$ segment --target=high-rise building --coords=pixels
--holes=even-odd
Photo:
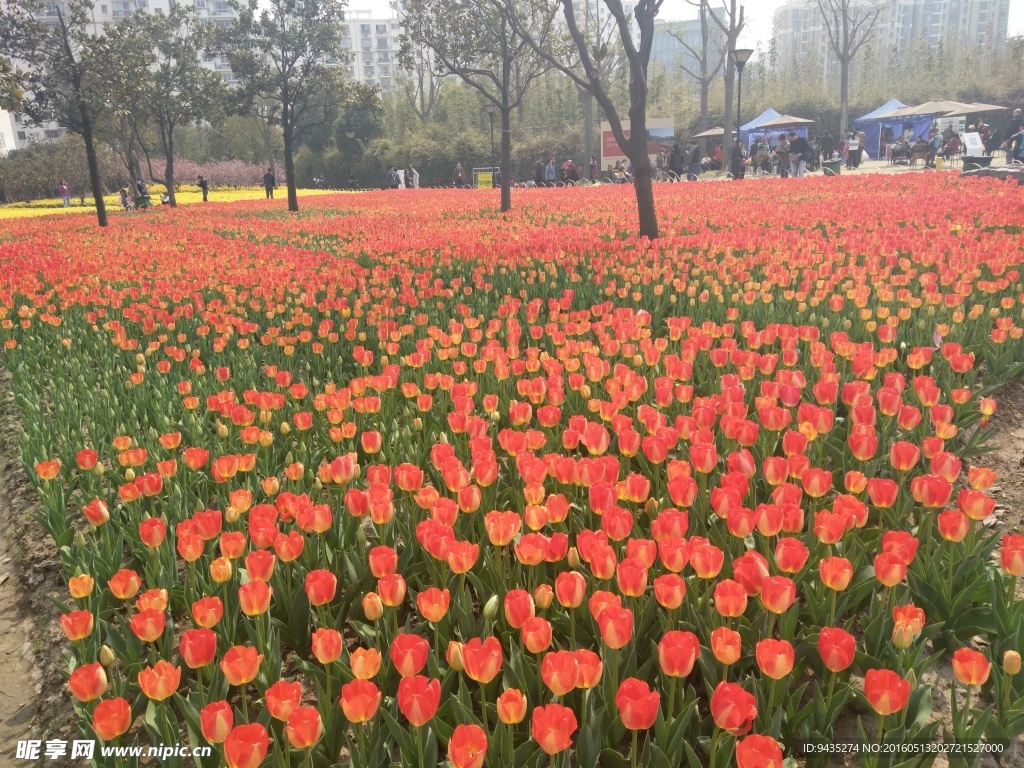
[[[373,11],[346,11],[343,33],[343,48],[351,57],[347,65],[347,79],[388,90],[394,86],[399,66],[398,58],[401,48],[402,25],[399,18],[389,18],[375,17]]]
[[[229,26],[237,17],[228,0],[96,0],[92,8],[91,33],[98,36],[106,25],[116,23],[125,17],[137,11],[153,14],[166,13],[175,6],[187,6],[195,8],[199,19],[205,23]],[[66,129],[53,120],[39,124],[33,122],[27,115],[0,110],[0,157],[13,149],[19,149],[34,143],[56,140],[66,133]],[[237,81],[225,56],[203,56],[202,65],[216,72],[229,84]],[[52,21],[56,25],[59,0],[47,0],[45,6],[49,15],[41,17],[41,21]],[[10,143],[4,138],[5,134],[10,137]]]
[[[1001,47],[1007,39],[1010,0],[862,0],[863,7],[881,7],[872,42],[889,54],[903,55],[916,40],[926,40],[934,47],[940,43],[954,41],[971,45]],[[835,63],[829,47],[828,36],[816,0],[791,0],[776,10],[773,19],[772,55],[775,65],[784,67],[806,63],[810,59],[818,61],[827,77]]]
[[[656,20],[651,53],[651,62],[673,73],[685,75],[682,66],[694,72],[699,69],[699,62],[689,50],[700,52],[702,44],[702,32],[700,19],[691,19],[680,21]],[[726,54],[726,45],[725,34],[715,20],[709,17],[707,20],[709,49],[708,58],[709,71],[713,71]],[[723,8],[713,7],[710,13],[725,22],[725,12]]]

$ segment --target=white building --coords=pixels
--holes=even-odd
[[[142,11],[153,14],[167,13],[170,8],[177,6],[194,6],[197,10],[198,19],[206,23],[221,25],[231,25],[236,15],[227,0],[96,0],[92,12],[92,34],[99,34],[106,25],[114,23],[136,11]],[[0,156],[14,149],[19,149],[34,143],[52,141],[65,134],[66,130],[54,120],[42,125],[33,124],[26,115],[0,110]],[[219,74],[229,83],[234,83],[236,79],[226,58],[222,56],[203,56],[203,65]],[[59,0],[47,0],[46,6],[56,24],[56,10]]]
[[[890,54],[903,55],[914,41],[926,38],[933,48],[941,41],[957,41],[972,45],[1001,47],[1007,39],[1010,0],[863,0],[863,6],[881,7],[872,43]],[[825,28],[815,0],[791,0],[775,11],[773,18],[773,56],[775,65],[783,67],[797,65],[813,59],[827,70],[834,65]]]
[[[377,18],[372,11],[349,11],[344,14],[347,30],[343,30],[343,48],[351,56],[348,66],[347,79],[388,90],[395,86],[395,77],[399,68],[398,58],[401,48],[402,27],[399,18]]]

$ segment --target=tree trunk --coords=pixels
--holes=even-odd
[[[840,58],[840,89],[841,111],[841,136],[845,135],[848,129],[849,69],[850,63],[849,59]]]
[[[170,151],[165,159],[165,172],[164,176],[166,189],[169,200],[169,204],[172,208],[177,207],[176,197],[174,189],[174,173],[173,164],[174,160],[173,151]]]
[[[292,145],[293,141],[291,124],[289,120],[283,120],[282,125],[284,158],[286,179],[288,200],[288,210],[292,212],[298,212],[297,193]]]
[[[510,128],[511,118],[511,107],[503,106],[501,110],[501,157],[500,162],[501,184],[501,198],[500,211],[506,212],[511,210],[511,132]]]
[[[637,203],[639,224],[639,235],[653,240],[659,237],[659,229],[653,192],[652,173],[649,160],[645,151],[638,164],[637,160],[632,160],[634,171],[634,186]]]
[[[588,177],[589,179],[590,158],[595,156],[593,144],[594,110],[594,99],[592,94],[588,91],[579,88],[579,93],[583,115],[584,133],[583,140],[584,152],[583,165],[587,170]]]
[[[93,134],[91,117],[84,99],[79,99],[79,110],[82,126],[82,134],[86,152],[90,179],[97,214],[98,226],[103,227],[109,226],[104,200],[102,183]]]
[[[647,154],[646,98],[637,99],[634,93],[634,103],[630,111],[630,136],[625,149],[633,167],[633,181],[637,203],[639,227],[638,235],[652,240],[658,238],[659,230],[653,191],[653,176],[650,159]]]

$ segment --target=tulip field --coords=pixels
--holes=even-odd
[[[1011,183],[936,174],[657,186],[661,239],[637,241],[633,194],[623,187],[515,191],[513,212],[503,216],[491,191],[431,190],[317,196],[289,216],[280,201],[245,201],[114,216],[106,232],[84,215],[6,221],[0,232],[0,337],[19,416],[21,461],[40,502],[36,528],[58,554],[67,588],[59,601],[67,664],[66,692],[83,738],[105,745],[212,746],[210,757],[172,757],[160,764],[209,767],[608,768],[772,768],[842,764],[838,732],[860,765],[929,766],[943,749],[949,765],[974,766],[1019,748],[1024,726],[1024,540],[1017,517],[997,519],[987,458],[1001,388],[1024,370],[1024,191]],[[949,716],[935,717],[930,672],[952,664]],[[97,765],[135,765],[121,756]]]

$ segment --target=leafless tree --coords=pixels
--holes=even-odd
[[[529,34],[524,33],[532,48],[553,67],[571,79],[576,86],[591,93],[604,112],[616,141],[632,164],[639,223],[639,235],[654,239],[658,237],[659,230],[653,191],[653,173],[647,150],[648,71],[654,35],[654,21],[664,0],[638,0],[630,17],[620,0],[603,0],[615,23],[629,75],[628,129],[624,128],[622,118],[609,93],[607,78],[603,76],[598,65],[599,42],[591,40],[585,35],[576,16],[573,0],[560,0],[566,29],[571,43],[570,50],[556,50]],[[513,0],[504,0],[518,29],[525,30],[529,22],[511,8]],[[533,0],[534,15],[549,6],[542,0]],[[639,33],[639,42],[634,41],[633,28],[634,23]]]
[[[875,30],[882,7],[876,0],[816,0],[830,46],[840,66],[841,135],[845,133],[848,127],[849,83],[850,66],[861,47],[870,40]]]
[[[438,72],[432,61],[430,51],[414,45],[407,39],[399,55],[399,61],[404,71],[401,81],[402,90],[407,102],[422,123],[429,120],[439,96],[445,85],[445,75]]]
[[[736,0],[721,0],[724,12],[724,19],[714,14],[709,14],[714,23],[720,28],[725,35],[725,44],[726,58],[724,70],[725,100],[723,129],[724,127],[723,142],[731,141],[733,126],[733,94],[737,69],[732,60],[728,56],[728,52],[736,48],[736,44],[745,24],[744,7]],[[727,155],[723,152],[723,160]]]
[[[700,42],[698,47],[693,47],[678,33],[672,30],[669,34],[682,44],[692,62],[681,66],[682,70],[698,84],[700,91],[700,116],[697,128],[702,131],[708,128],[709,96],[710,89],[715,79],[719,74],[727,57],[725,52],[711,34],[711,27],[713,15],[710,6],[710,0],[687,0],[688,4],[698,8],[698,20],[700,24]]]

